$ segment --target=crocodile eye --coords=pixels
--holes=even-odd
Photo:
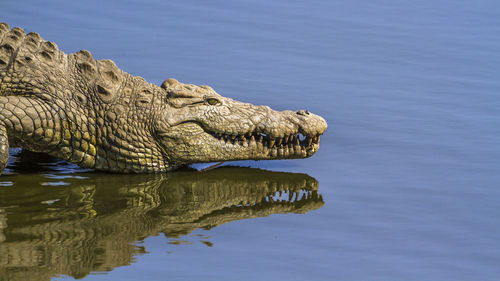
[[[208,104],[213,105],[220,104],[220,101],[218,99],[214,98],[207,98],[206,100]]]

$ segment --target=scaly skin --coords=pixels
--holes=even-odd
[[[10,29],[6,23],[0,23],[0,172],[7,166],[9,147],[21,147],[33,151],[46,153],[86,168],[124,173],[165,172],[185,164],[216,161],[303,158],[313,155],[319,149],[319,137],[326,129],[327,125],[324,119],[307,111],[275,111],[267,107],[238,102],[221,96],[208,86],[198,86],[181,83],[174,79],[168,79],[159,87],[122,71],[111,60],[95,60],[89,52],[84,50],[68,55],[60,51],[54,43],[44,40],[36,33],[27,34],[20,28]]]

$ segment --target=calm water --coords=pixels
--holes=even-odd
[[[13,151],[9,174],[0,176],[0,280],[54,280],[80,278],[91,280],[492,280],[500,279],[500,59],[500,5],[498,1],[367,1],[361,5],[346,1],[152,1],[61,1],[9,1],[1,5],[0,20],[29,31],[36,31],[68,53],[88,48],[97,59],[113,59],[121,69],[158,84],[170,76],[184,82],[210,85],[227,97],[280,109],[307,109],[325,117],[329,126],[318,153],[310,159],[287,161],[234,162],[228,164],[252,168],[225,167],[208,172],[184,171],[158,176],[122,176],[95,173],[55,160]]]

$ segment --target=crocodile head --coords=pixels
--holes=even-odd
[[[208,86],[198,86],[181,83],[174,79],[168,79],[162,84],[162,88],[167,91],[167,102],[170,108],[161,115],[156,124],[156,132],[165,153],[170,161],[177,164],[223,161],[306,158],[314,154],[319,148],[320,135],[324,133],[327,127],[326,121],[321,117],[305,110],[293,111],[276,111],[266,106],[257,106],[247,103],[240,102],[221,96]]]

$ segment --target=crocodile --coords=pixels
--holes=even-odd
[[[172,78],[167,79],[159,86],[147,82],[141,77],[132,75],[120,70],[112,60],[96,60],[89,51],[83,50],[69,54],[60,51],[56,44],[42,39],[37,32],[27,33],[20,27],[11,28],[5,23],[0,23],[0,173],[8,165],[9,147],[20,147],[29,151],[42,152],[85,168],[122,173],[153,173],[170,171],[182,166],[197,163],[242,160],[260,160],[306,158],[318,151],[320,137],[328,127],[325,119],[306,110],[290,111],[276,111],[267,106],[258,106],[221,96],[209,86],[182,83]]]

